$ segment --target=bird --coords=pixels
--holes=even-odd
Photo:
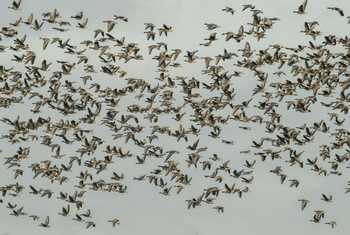
[[[327,9],[335,11],[339,13],[339,15],[343,17],[344,15],[344,14],[343,10],[337,7],[327,7]]]
[[[90,209],[86,209],[88,210],[84,213],[80,214],[82,216],[87,218],[91,217],[91,210]]]
[[[165,24],[163,24],[161,28],[158,28],[159,33],[159,37],[160,35],[161,37],[164,32],[165,36],[168,36],[168,33],[173,31],[173,27],[171,26],[169,26]]]
[[[224,211],[224,207],[220,206],[216,206],[212,208],[218,211],[218,213],[223,213]]]
[[[295,179],[288,180],[290,181],[290,187],[298,187],[300,183],[299,181]]]
[[[83,11],[81,11],[76,14],[70,17],[77,20],[81,20],[83,17]]]
[[[331,195],[328,196],[322,193],[321,201],[322,200],[326,202],[332,202],[333,196]]]
[[[68,216],[70,211],[70,205],[67,205],[67,207],[62,207],[62,212],[58,214],[64,216]]]
[[[87,221],[86,224],[86,229],[88,229],[92,227],[96,227],[96,226],[95,222],[91,221]]]
[[[221,10],[228,13],[231,13],[229,14],[234,15],[234,11],[235,12],[233,8],[226,6],[226,7]]]
[[[49,228],[50,227],[49,223],[50,221],[49,216],[46,216],[45,221],[39,224],[39,226],[46,228]]]
[[[220,26],[214,23],[205,23],[204,25],[206,26],[207,30],[213,30],[219,28]]]
[[[107,221],[113,224],[112,225],[114,228],[115,226],[120,224],[120,223],[119,219],[115,218]]]
[[[107,32],[111,32],[114,28],[116,24],[116,22],[112,20],[104,20],[106,21],[102,21],[107,24]]]
[[[328,221],[330,222],[325,222],[325,224],[329,225],[329,227],[330,225],[333,230],[337,224],[335,221]]]
[[[50,38],[44,38],[42,37],[39,39],[43,40],[43,44],[42,49],[45,50],[49,44],[51,40]]]
[[[36,221],[40,219],[40,217],[36,215],[30,215],[29,217],[33,219],[33,221]]]
[[[9,9],[18,10],[20,8],[22,1],[23,0],[16,0],[12,1],[12,3],[10,7],[8,7]]]
[[[304,0],[304,2],[300,5],[296,11],[292,11],[295,13],[299,14],[303,14],[307,13],[305,11],[307,6],[308,0]]]
[[[242,5],[242,12],[248,9],[253,10],[255,9],[255,6],[251,4],[246,4]]]
[[[86,28],[86,27],[88,23],[88,18],[85,18],[82,22],[78,22],[78,27],[82,29]]]
[[[306,207],[310,202],[309,200],[305,199],[299,199],[297,200],[301,202],[301,210],[304,210]]]
[[[144,23],[145,29],[146,30],[148,30],[153,31],[156,26],[152,23]]]

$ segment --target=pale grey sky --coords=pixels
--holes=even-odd
[[[135,159],[118,160],[107,172],[100,173],[95,179],[109,178],[112,171],[123,172],[127,178],[123,181],[128,187],[128,193],[122,194],[88,192],[85,198],[87,207],[92,209],[93,219],[97,224],[96,228],[86,230],[84,225],[67,218],[57,215],[63,205],[61,201],[44,199],[26,193],[12,200],[23,206],[28,213],[38,214],[43,218],[49,214],[51,219],[51,228],[47,229],[41,228],[26,217],[17,218],[9,215],[9,210],[0,204],[0,234],[74,234],[136,234],[199,235],[231,233],[238,233],[246,235],[269,234],[313,234],[324,235],[335,234],[344,235],[349,233],[350,229],[348,218],[350,209],[349,196],[343,193],[349,174],[345,167],[341,177],[331,176],[319,177],[309,170],[289,167],[284,162],[258,161],[254,171],[254,181],[250,186],[251,190],[240,199],[235,195],[222,195],[215,204],[225,206],[225,213],[219,215],[209,204],[192,210],[187,210],[185,200],[200,195],[203,189],[216,184],[203,178],[201,170],[185,169],[193,178],[192,183],[179,196],[174,193],[167,197],[160,194],[158,189],[144,182],[133,181],[132,177],[148,173],[163,161],[150,161],[143,165],[135,165]],[[216,32],[237,31],[240,26],[250,20],[250,14],[241,12],[242,4],[250,3],[262,10],[267,17],[276,17],[281,18],[259,43],[254,40],[250,42],[254,49],[265,48],[269,45],[277,43],[293,46],[312,40],[301,33],[305,21],[319,20],[322,34],[332,33],[342,36],[347,34],[349,26],[345,17],[339,17],[337,13],[325,9],[329,6],[337,6],[343,8],[346,15],[350,15],[350,4],[347,0],[331,1],[308,0],[307,14],[301,16],[292,13],[302,1],[253,0],[249,1],[221,0],[107,0],[103,1],[83,0],[40,1],[32,0],[24,0],[19,11],[8,10],[9,1],[0,1],[0,22],[3,27],[20,16],[25,18],[33,12],[35,17],[40,17],[42,13],[57,8],[61,15],[67,19],[81,10],[89,19],[88,26],[83,30],[76,28],[74,23],[71,30],[63,34],[45,28],[36,32],[24,26],[19,27],[19,36],[26,34],[31,47],[38,55],[38,61],[44,58],[50,61],[68,59],[72,58],[50,44],[46,51],[42,51],[40,37],[52,37],[59,35],[63,38],[70,38],[74,45],[93,36],[93,30],[106,27],[101,21],[113,18],[114,14],[126,16],[130,22],[117,24],[113,32],[117,38],[126,37],[127,42],[137,42],[141,48],[145,60],[120,65],[128,73],[128,77],[140,78],[154,82],[156,75],[156,62],[147,55],[146,46],[153,43],[145,40],[143,23],[151,22],[159,26],[164,23],[173,26],[174,30],[167,38],[162,37],[154,42],[165,41],[170,48],[180,48],[184,51],[199,49],[199,56],[212,55],[223,52],[223,47],[233,51],[243,48],[245,41],[238,43],[231,41],[224,44],[223,39],[216,41],[211,48],[198,47],[211,32],[206,31],[203,23],[215,23],[221,26]],[[211,139],[203,137],[200,144],[209,146],[208,155],[217,152],[225,160],[231,160],[231,164],[234,169],[240,169],[247,157],[254,158],[250,155],[240,155],[239,151],[249,148],[252,140],[264,135],[264,129],[256,124],[251,132],[242,132],[238,127],[238,123],[223,129],[223,137],[236,141],[233,146],[219,144]],[[282,108],[283,123],[295,126],[328,118],[323,109],[315,109],[309,114],[289,112]],[[235,83],[238,101],[248,99],[256,83],[251,73],[245,72]],[[59,188],[55,188],[42,178],[33,181],[30,169],[25,169],[25,175],[18,181],[25,185],[33,184],[40,188],[49,188],[57,192],[62,191],[73,192],[75,180]],[[279,179],[268,171],[281,164],[289,177],[300,179],[301,185],[297,189],[279,184]],[[183,76],[201,78],[202,60],[192,65],[187,64],[172,72],[173,76]],[[24,114],[26,119],[33,116],[29,111],[28,100],[23,104],[15,105],[9,109],[1,109],[0,117],[14,118],[19,114]],[[323,224],[316,224],[309,222],[315,209],[325,209],[327,220],[336,220],[338,225],[334,230]],[[26,164],[46,159],[49,153],[48,149],[37,144],[26,143],[22,146],[31,146],[30,160]],[[318,155],[318,145],[329,142],[329,137],[320,135],[314,141],[305,151],[305,157],[313,158]],[[183,150],[179,158],[185,158],[184,142],[174,143],[173,139],[164,138],[158,142],[166,149],[176,149]],[[11,145],[0,139],[1,158],[14,155],[19,145]],[[2,168],[0,172],[0,186],[13,182],[13,170]],[[120,82],[104,75],[98,74],[93,77],[102,84],[117,88]],[[15,63],[11,62],[13,52],[0,53],[1,64],[12,67]],[[110,132],[95,125],[94,134],[111,141]],[[301,212],[298,198],[307,198],[311,200],[309,207]],[[326,203],[320,200],[321,193],[332,194],[334,198],[334,203]],[[114,217],[120,218],[121,225],[114,228],[106,221]],[[226,6],[232,6],[237,12],[232,16],[221,11]],[[57,113],[53,114],[46,111],[43,115],[58,120],[65,117]],[[6,133],[9,127],[0,122],[0,134]],[[71,75],[72,81],[78,81],[80,76],[79,72],[75,72]],[[9,45],[13,39],[2,39],[0,45]],[[69,147],[62,152],[73,155],[74,148]],[[91,64],[100,63],[94,57],[90,57]],[[74,178],[78,173],[78,169],[68,174]],[[95,156],[102,159],[103,153],[99,151]],[[342,127],[349,128],[349,119]],[[123,103],[132,102],[124,98]]]

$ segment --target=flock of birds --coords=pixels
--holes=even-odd
[[[2,154],[3,167],[13,171],[14,183],[0,186],[2,206],[8,208],[10,215],[18,217],[26,216],[46,228],[52,225],[49,215],[36,215],[27,210],[18,202],[13,202],[17,196],[27,193],[39,198],[62,201],[62,208],[57,215],[71,218],[89,228],[97,226],[93,219],[93,214],[83,197],[91,191],[127,194],[128,186],[122,181],[128,176],[121,172],[110,172],[109,168],[122,159],[130,159],[140,165],[150,162],[155,165],[151,171],[139,176],[132,176],[133,180],[149,184],[165,196],[180,194],[191,185],[192,177],[203,177],[214,185],[186,200],[188,210],[207,204],[219,213],[224,213],[224,206],[215,203],[220,196],[229,194],[241,198],[251,191],[251,185],[254,180],[254,168],[261,162],[271,160],[304,170],[320,177],[340,176],[350,158],[350,133],[345,127],[350,106],[350,74],[347,69],[350,63],[350,38],[333,35],[322,35],[317,21],[305,22],[301,32],[311,39],[305,43],[292,48],[276,44],[261,50],[254,50],[248,40],[261,41],[280,19],[265,16],[262,10],[248,3],[241,11],[250,14],[252,21],[239,27],[238,31],[219,33],[220,25],[213,23],[204,23],[209,35],[200,43],[199,48],[212,46],[218,41],[244,43],[243,48],[234,52],[227,49],[213,57],[200,55],[200,50],[184,51],[178,48],[172,48],[160,39],[171,36],[175,27],[165,24],[158,26],[152,23],[145,23],[145,39],[149,43],[144,54],[144,48],[124,37],[115,37],[116,25],[128,23],[128,18],[116,15],[103,22],[104,28],[94,30],[91,38],[76,44],[64,37],[66,30],[89,30],[89,20],[82,12],[66,17],[56,9],[39,15],[24,16],[0,29],[0,53],[12,53],[10,67],[0,66],[0,109],[13,109],[20,104],[25,104],[36,118],[21,116],[11,119],[2,115],[1,122],[9,128],[2,134],[1,139],[17,147],[17,151],[9,157]],[[229,160],[224,161],[220,153],[208,154],[210,148],[202,144],[202,139],[228,147],[234,146],[234,140],[225,138],[222,133],[225,127],[237,124],[242,131],[251,132],[254,124],[265,128],[265,136],[251,141],[251,148],[239,151],[248,158],[240,167],[231,165]],[[71,60],[39,61],[26,36],[17,30],[20,25],[36,31],[54,30],[58,36],[40,37],[43,51],[50,47],[57,47],[70,56]],[[299,126],[284,122],[281,110],[299,113],[309,113],[319,105],[328,110],[329,119],[316,121]],[[141,63],[147,55],[155,61],[158,77],[154,79],[130,78],[123,65],[130,62]],[[234,82],[245,73],[253,75],[257,82],[250,99],[237,103]],[[203,63],[202,78],[172,75],[178,67],[195,63]],[[300,186],[301,180],[286,174],[282,165],[269,170],[283,184],[288,183],[291,188]],[[303,149],[319,135],[327,136],[328,144],[319,145],[319,154],[315,157],[305,156]],[[314,208],[309,221],[316,223],[324,223],[334,228],[337,221],[328,217],[324,209]],[[35,143],[39,143],[50,151],[46,160],[37,162],[31,155],[31,146]],[[99,83],[99,76],[105,76],[124,82],[124,86],[105,86]],[[39,177],[51,182],[52,188],[42,188],[34,184]],[[295,9],[294,14],[307,14],[307,0]],[[299,198],[301,210],[307,210],[312,203],[308,198]],[[97,136],[91,128],[94,124],[107,129],[103,136]],[[238,10],[226,6],[222,11],[229,17],[238,14]],[[328,192],[319,196],[326,203],[332,203],[335,198]],[[15,0],[8,8],[15,11],[21,9],[21,0]],[[165,137],[177,143],[170,147],[159,144]],[[21,184],[21,177],[32,177],[32,185]],[[120,225],[118,217],[105,219],[113,226]],[[71,191],[58,191],[62,186],[74,183]],[[335,7],[328,7],[344,17],[343,9]],[[266,66],[273,66],[277,70],[272,73],[263,71]],[[196,174],[188,174],[190,168],[196,169]],[[92,57],[98,58],[98,63],[92,64]],[[78,145],[74,152],[65,150]],[[350,186],[345,186],[345,193],[350,193]],[[80,80],[71,77],[75,74],[80,74]],[[55,120],[58,115],[63,115],[65,119]],[[176,146],[185,146],[180,152]],[[100,149],[104,154],[95,154]],[[32,170],[27,174],[27,166]],[[72,172],[80,172],[72,177]]]

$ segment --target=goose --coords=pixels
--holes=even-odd
[[[84,217],[89,218],[91,217],[91,212],[89,208],[85,213],[79,214]]]
[[[251,162],[250,162],[246,160],[245,162],[245,166],[248,168],[252,169],[254,166],[256,162],[256,160],[254,160]]]
[[[70,209],[70,205],[67,205],[67,207],[62,207],[62,212],[58,214],[64,216],[65,217],[69,215]]]
[[[232,145],[234,145],[234,141],[232,140],[228,140],[222,139],[221,142],[225,144]]]
[[[187,149],[189,149],[193,151],[195,151],[196,150],[199,143],[199,140],[201,139],[197,139],[192,145],[187,146]]]
[[[43,40],[43,48],[42,46],[43,50],[45,50],[50,43],[51,38],[50,40],[50,38],[46,38],[40,37],[41,40]]]
[[[35,187],[31,185],[29,186],[31,190],[30,194],[36,195],[40,194],[42,190],[38,190],[35,188],[33,188]]]
[[[162,28],[158,28],[159,33],[159,37],[160,35],[161,37],[164,32],[165,36],[168,36],[168,33],[173,31],[173,27],[171,26],[169,26],[165,24],[164,25],[163,23]]]
[[[186,58],[187,58],[186,62],[190,63],[194,63],[198,57],[199,56],[194,55],[199,51],[197,50],[193,51],[187,51],[185,57]]]
[[[22,23],[22,17],[20,17],[17,19],[16,20],[14,23],[10,23],[10,25],[15,27],[19,26],[20,23]]]
[[[72,219],[79,222],[83,222],[83,221],[82,217],[78,214],[77,215],[76,213],[75,218]]]
[[[325,201],[326,202],[332,202],[333,196],[331,195],[328,196],[322,193],[321,196],[322,194],[321,200]]]
[[[116,24],[116,22],[112,20],[105,20],[102,22],[107,24],[107,31],[108,33],[112,31]]]
[[[280,178],[281,185],[282,184],[283,184],[287,177],[287,175],[285,174],[279,174]]]
[[[124,16],[114,15],[113,18],[114,16],[114,20],[117,20],[115,21],[120,20],[126,22],[128,22],[128,18]]]
[[[81,11],[76,14],[70,17],[77,20],[81,20],[83,17],[83,11]]]
[[[40,219],[40,217],[36,215],[31,215],[28,217],[33,219],[33,221],[36,221]]]
[[[41,29],[44,24],[44,22],[43,22],[38,23],[40,22],[36,19],[35,18],[33,26],[31,28],[37,31]]]
[[[155,40],[155,36],[156,36],[155,32],[151,31],[146,31],[144,32],[146,35],[146,39],[149,40]]]
[[[17,204],[13,204],[9,202],[8,203],[6,207],[6,208],[11,209],[15,209],[17,206]]]
[[[87,221],[85,222],[86,224],[86,229],[88,229],[92,227],[96,227],[96,226],[95,222],[91,221]]]
[[[326,224],[330,226],[331,226],[332,229],[334,229],[337,224],[336,221],[328,221],[330,222],[325,222],[325,224]]]
[[[213,208],[213,209],[217,210],[218,213],[223,213],[224,211],[224,207],[222,206],[216,206],[214,207]]]
[[[339,13],[339,15],[343,17],[344,15],[344,14],[343,10],[337,7],[327,7],[327,9],[335,11]]]
[[[24,24],[31,25],[33,22],[34,16],[32,12],[29,17],[28,17],[26,21],[23,21]]]
[[[44,222],[39,224],[39,226],[46,228],[49,228],[50,227],[49,223],[50,221],[49,216],[46,216],[46,218]]]
[[[295,179],[288,180],[290,181],[290,187],[298,187],[300,183],[299,181]]]
[[[252,182],[254,178],[254,176],[250,176],[252,177],[250,178],[241,177],[242,181],[243,182],[248,184],[252,183]]]
[[[255,9],[255,6],[251,4],[246,4],[242,5],[242,12],[248,9],[253,10]]]
[[[301,14],[305,14],[307,12],[305,12],[308,1],[309,0],[304,0],[304,2],[300,5],[296,11],[293,11],[293,13]]]
[[[312,219],[311,221],[310,219],[310,222],[317,223],[319,223],[321,219],[321,218],[316,215],[314,215]]]
[[[152,23],[144,23],[145,29],[146,30],[148,30],[153,31],[155,27],[156,26]]]
[[[219,28],[220,26],[216,24],[212,23],[205,23],[204,25],[206,26],[207,30],[213,30]]]
[[[180,54],[181,54],[182,50],[177,48],[178,49],[172,49],[173,53],[172,54],[173,60],[176,60]]]
[[[28,215],[24,212],[23,211],[23,207],[20,207],[20,208],[12,210],[12,213],[9,215],[13,215],[17,217],[23,215]]]
[[[20,8],[22,0],[16,0],[18,1],[15,0],[13,1],[12,2],[11,6],[7,7],[10,9],[14,10],[18,10]]]
[[[120,220],[116,218],[114,218],[112,219],[107,221],[113,224],[112,225],[114,228],[116,225],[120,225]]]
[[[299,199],[297,200],[301,202],[301,210],[304,210],[306,207],[310,202],[309,200],[305,199]]]
[[[82,29],[86,28],[86,27],[88,23],[88,18],[84,18],[86,19],[82,20],[82,22],[78,22],[77,28],[78,27]]]
[[[235,12],[233,8],[231,7],[226,6],[226,7],[221,10],[228,13],[231,13],[229,14],[234,15],[234,11]]]

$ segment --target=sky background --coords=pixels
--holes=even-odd
[[[216,204],[225,206],[225,213],[219,214],[208,205],[187,211],[185,200],[200,195],[203,188],[216,185],[197,176],[198,170],[188,169],[193,178],[192,184],[179,195],[173,194],[168,197],[159,194],[159,190],[146,183],[132,180],[132,177],[145,174],[159,164],[151,161],[142,166],[136,165],[134,160],[119,160],[111,169],[97,177],[103,178],[111,175],[112,170],[126,174],[125,182],[128,186],[128,192],[124,194],[114,194],[90,192],[85,196],[87,206],[92,209],[93,219],[97,224],[96,228],[87,230],[79,223],[57,215],[63,205],[61,201],[44,199],[25,194],[12,200],[24,206],[25,210],[39,215],[43,218],[50,214],[51,229],[40,228],[27,217],[12,217],[3,204],[0,208],[0,234],[78,234],[138,234],[197,235],[235,233],[250,235],[263,234],[319,234],[347,234],[350,230],[348,219],[350,209],[349,196],[344,194],[344,188],[349,175],[345,168],[342,176],[319,177],[308,170],[286,167],[285,171],[288,175],[301,181],[301,185],[297,189],[279,184],[279,178],[268,172],[278,165],[287,166],[283,163],[270,161],[258,162],[254,170],[254,181],[250,186],[251,190],[240,199],[236,196],[222,195]],[[63,34],[62,38],[70,38],[74,44],[93,37],[93,30],[106,27],[101,21],[113,18],[114,14],[126,16],[130,22],[118,24],[113,32],[119,38],[125,36],[128,42],[137,42],[143,50],[145,60],[141,62],[131,62],[122,66],[131,77],[154,81],[156,64],[147,53],[146,46],[152,43],[145,40],[143,23],[151,22],[159,26],[164,23],[174,27],[174,31],[166,38],[160,38],[173,48],[180,48],[184,51],[200,49],[199,56],[221,54],[224,48],[234,51],[243,48],[245,41],[239,43],[233,42],[225,43],[221,40],[214,42],[214,46],[207,48],[198,47],[209,34],[205,29],[204,23],[215,23],[221,26],[216,32],[237,31],[240,26],[250,21],[250,14],[241,12],[242,4],[250,3],[262,10],[267,17],[276,17],[281,18],[258,44],[255,40],[250,42],[254,49],[264,48],[276,43],[293,46],[306,42],[311,39],[301,33],[304,21],[318,20],[323,34],[331,33],[341,36],[348,34],[349,25],[346,18],[326,9],[329,5],[343,8],[346,16],[350,14],[350,3],[346,1],[328,1],[310,0],[307,7],[307,14],[301,16],[292,13],[302,1],[271,1],[253,0],[249,1],[173,0],[117,0],[95,1],[90,0],[60,1],[49,1],[24,0],[19,11],[11,11],[7,7],[11,1],[0,1],[0,21],[3,26],[21,16],[25,18],[32,13],[38,18],[42,13],[57,8],[61,15],[67,18],[82,10],[89,20],[87,29],[81,30],[72,25],[71,30]],[[251,125],[255,131],[242,132],[236,123],[223,131],[223,136],[236,142],[233,146],[222,145],[207,138],[202,139],[200,144],[209,146],[208,154],[217,152],[225,160],[230,160],[233,168],[240,169],[246,159],[254,156],[240,155],[239,151],[249,148],[252,139],[265,134],[263,128]],[[45,58],[50,61],[72,58],[51,45],[46,51],[42,51],[40,37],[52,37],[60,34],[51,30],[34,31],[20,26],[20,35],[26,34],[32,50],[36,52],[39,58]],[[283,123],[296,126],[328,118],[327,114],[320,108],[306,114],[282,111]],[[245,73],[236,82],[237,100],[247,100],[256,82],[250,73]],[[193,76],[200,80],[203,62],[199,61],[193,65],[186,65],[172,73],[175,76]],[[309,223],[315,209],[325,209],[327,220],[336,220],[339,225],[332,231],[328,225]],[[15,118],[19,113],[28,118],[33,115],[29,112],[30,107],[22,104],[13,106],[9,109],[1,109],[0,117]],[[31,184],[44,188],[52,188],[55,192],[64,191],[66,186],[56,189],[44,179],[33,180],[28,169],[19,181],[26,185]],[[305,157],[313,158],[318,155],[318,145],[329,142],[329,137],[320,135],[306,150]],[[37,161],[45,159],[49,153],[46,148],[34,143],[31,147],[31,161]],[[10,145],[1,139],[1,156],[5,157],[14,154],[19,145]],[[0,185],[13,182],[13,171],[2,168],[0,172]],[[106,86],[117,87],[119,82],[101,75],[93,77]],[[161,140],[168,149],[184,149],[183,143],[175,143],[171,138]],[[1,53],[0,60],[3,65],[12,66],[11,53]],[[312,202],[304,212],[300,210],[299,198],[308,198]],[[320,200],[322,193],[333,194],[334,203],[326,203]],[[115,217],[119,218],[122,224],[114,228],[105,221]],[[236,13],[232,16],[220,10],[226,6],[234,7]],[[112,138],[96,127],[95,134],[103,138]],[[71,76],[72,80],[79,79],[80,73],[74,72]],[[7,126],[0,122],[0,130],[6,130]],[[350,128],[348,119],[342,127]],[[77,175],[79,171],[72,171],[71,176]],[[52,118],[64,118],[61,114]],[[63,153],[69,153],[69,149],[63,149]],[[44,111],[43,116],[51,114]],[[93,65],[95,58],[90,57]]]

